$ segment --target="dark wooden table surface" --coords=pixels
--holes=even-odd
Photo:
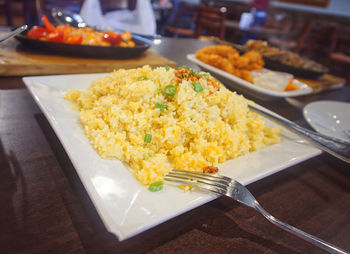
[[[66,153],[48,122],[18,76],[13,78],[0,78],[0,239],[1,253],[324,253],[321,250],[273,226],[256,212],[227,198],[223,197],[190,211],[123,242],[119,242],[116,237],[106,230]],[[263,206],[276,217],[305,231],[350,251],[350,165],[345,163],[327,154],[323,154],[263,179],[248,186]],[[309,102],[319,100],[334,100],[350,102],[350,88],[346,87],[342,89],[288,100],[262,101],[257,98],[248,97],[264,106],[296,122],[307,127],[302,115],[302,106]],[[209,43],[183,39],[172,39],[152,48],[158,53],[175,61],[180,65],[185,64],[196,67],[186,60],[185,55]]]

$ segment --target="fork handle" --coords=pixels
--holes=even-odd
[[[273,224],[278,227],[304,240],[330,253],[337,254],[350,254],[344,250],[340,249],[340,248],[325,241],[307,233],[288,224],[281,221],[277,219],[269,213],[264,209],[262,207],[259,203],[255,202],[255,209],[260,212],[263,216]]]
[[[249,108],[256,112],[261,114],[283,125],[288,128],[295,133],[302,136],[322,150],[350,164],[350,142],[345,141],[335,138],[331,137],[309,130],[298,125],[291,121],[256,107],[249,104]]]
[[[0,38],[0,42],[4,41],[26,30],[27,30],[28,26],[29,25],[23,25],[19,27],[11,32]]]

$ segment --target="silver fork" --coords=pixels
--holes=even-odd
[[[237,201],[258,211],[268,220],[276,226],[330,253],[342,254],[349,253],[325,241],[300,230],[275,218],[265,210],[263,208],[247,188],[238,182],[228,177],[224,176],[207,174],[203,173],[179,170],[173,170],[167,174],[164,179],[165,181],[178,182],[195,187],[196,187],[230,197]]]

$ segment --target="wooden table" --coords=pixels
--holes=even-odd
[[[66,153],[48,122],[24,86],[20,78],[0,78],[0,81],[0,233],[1,253],[250,253],[323,253],[321,250],[273,226],[253,210],[223,197],[188,212],[123,242],[119,242],[116,237],[106,230]],[[350,165],[338,160],[327,154],[323,154],[247,186],[264,207],[276,217],[305,231],[350,251]],[[301,109],[304,104],[313,101],[326,99],[350,102],[350,87],[295,99],[268,101],[263,101],[253,98],[256,102],[302,125],[307,126],[303,119]],[[186,60],[185,55],[209,43],[188,39],[166,39],[162,44],[152,47],[156,52],[175,61],[180,65],[185,64],[196,67]]]

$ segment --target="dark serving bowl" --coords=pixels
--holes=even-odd
[[[99,58],[120,59],[125,59],[136,58],[142,55],[151,45],[147,43],[148,39],[142,40],[142,37],[138,36],[138,39],[132,38],[136,45],[133,47],[104,46],[81,45],[62,43],[43,41],[30,38],[26,36],[26,32],[23,33],[15,37],[24,47],[28,47],[35,50],[37,52],[48,52],[56,54],[63,55],[83,57]]]
[[[274,59],[270,57],[264,57],[265,64],[265,68],[277,71],[286,72],[292,74],[296,77],[310,79],[316,79],[322,75],[328,72],[327,68],[323,66],[318,70],[311,69],[307,68],[302,68],[287,64],[284,63],[276,59]],[[308,60],[306,61],[310,61],[312,60]]]
[[[316,79],[320,76],[330,71],[325,67],[309,59],[303,58],[303,60],[307,62],[311,65],[318,66],[318,70],[310,68],[303,68],[284,63],[281,59],[286,53],[284,50],[279,53],[267,54],[262,54],[265,63],[264,67],[268,69],[282,72],[286,72],[292,74],[296,77],[304,78],[309,79]],[[233,47],[238,50],[241,55],[251,50],[242,45],[234,44]]]

